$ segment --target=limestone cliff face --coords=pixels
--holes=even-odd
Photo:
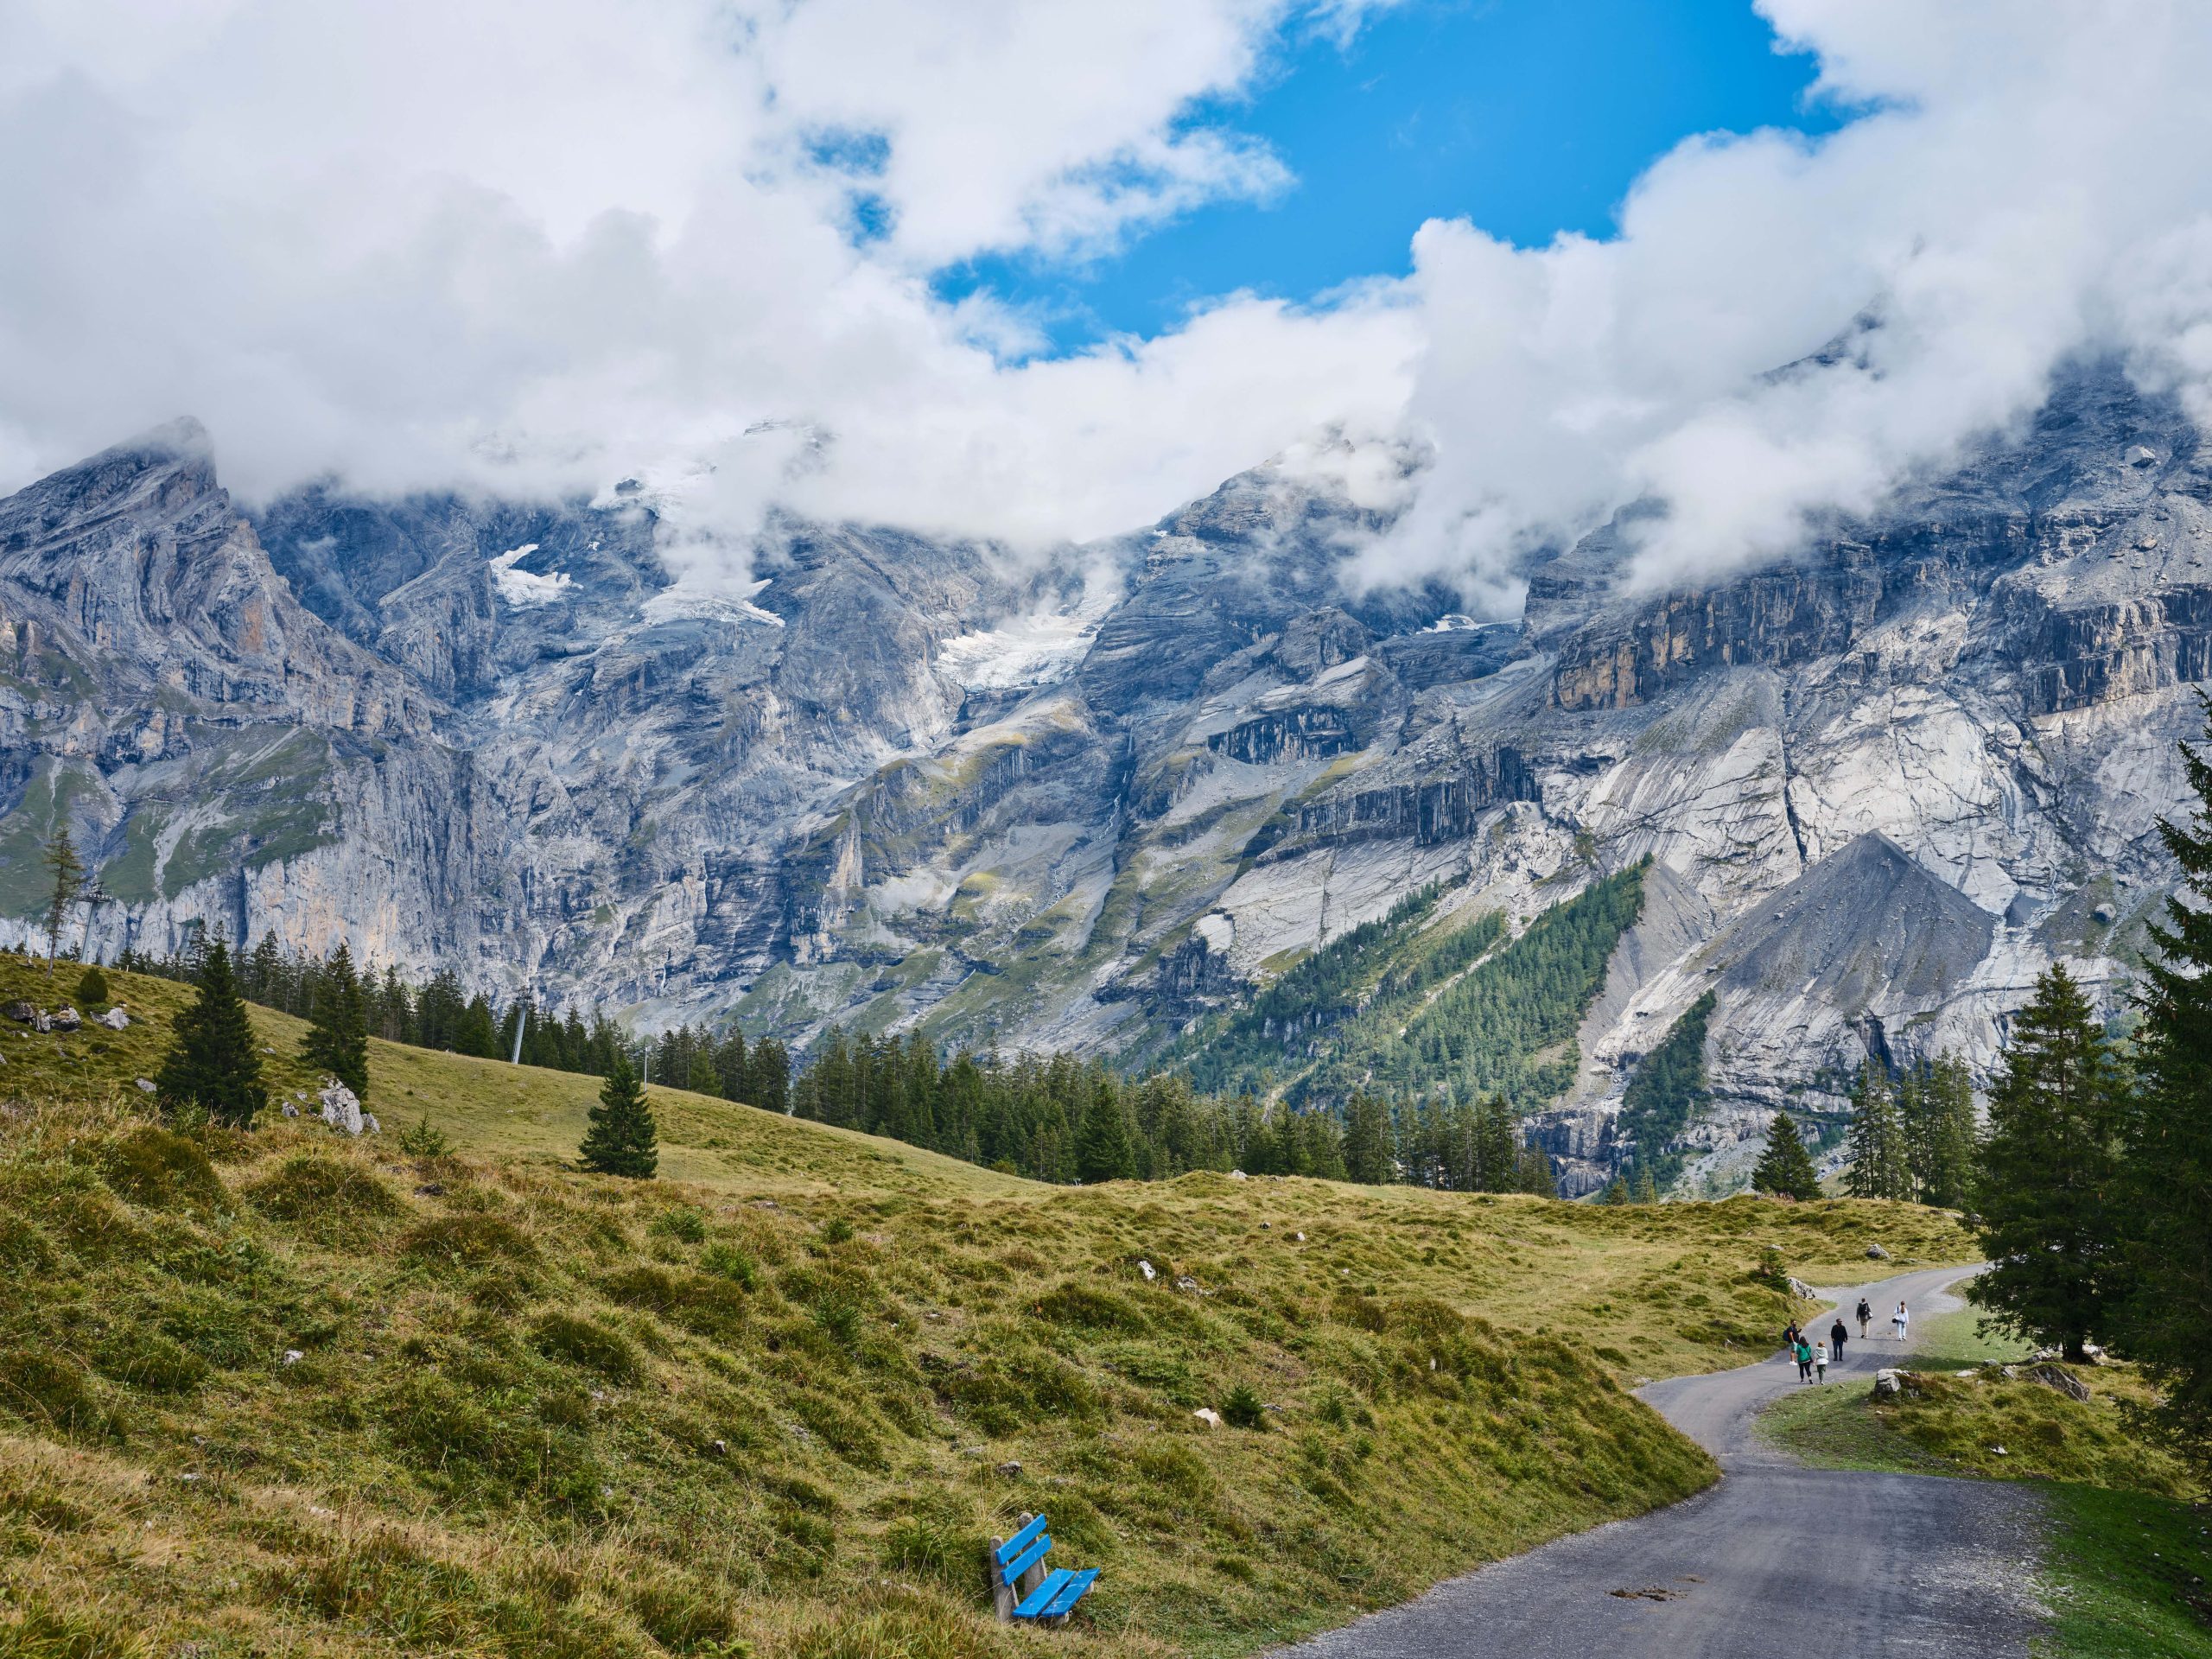
[[[1595,1183],[1621,1151],[1613,1116],[1641,1055],[1708,988],[1713,1105],[1689,1129],[1694,1180],[1734,1179],[1773,1109],[1840,1109],[1835,1082],[1866,1053],[1996,1055],[2006,1013],[2052,959],[2108,985],[2172,878],[2153,826],[2183,801],[2177,753],[2212,665],[2212,465],[2179,410],[2094,368],[2061,385],[2037,426],[1909,491],[1874,521],[1829,524],[1793,560],[1666,593],[1631,585],[1635,512],[1538,567],[1517,624],[1471,624],[1444,590],[1351,594],[1337,582],[1343,553],[1382,522],[1308,475],[1262,467],[1143,531],[1027,571],[988,548],[849,526],[785,524],[716,556],[753,581],[687,582],[701,551],[653,490],[626,481],[594,503],[375,502],[308,490],[247,519],[222,493],[197,432],[180,428],[109,453],[0,504],[0,927],[28,938],[39,883],[31,847],[60,803],[94,852],[110,894],[92,937],[165,947],[195,918],[321,948],[345,933],[368,956],[667,1021],[728,1014],[803,1040],[832,1020],[925,1025],[944,1039],[1064,1045],[1138,1055],[1424,884],[1442,884],[1447,918],[1497,908],[1516,926],[1596,874],[1650,856],[1654,900],[1583,1026],[1580,1077],[1541,1126],[1573,1182]]]

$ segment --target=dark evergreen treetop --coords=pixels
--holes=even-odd
[[[1770,1123],[1767,1145],[1753,1171],[1751,1183],[1757,1192],[1808,1200],[1820,1197],[1817,1173],[1794,1122],[1785,1113],[1777,1112]]]
[[[198,976],[199,995],[177,1020],[171,1045],[155,1078],[158,1096],[170,1110],[198,1109],[219,1122],[236,1128],[251,1128],[255,1116],[266,1104],[257,1049],[245,1006],[236,988],[227,945],[219,934],[207,942]]]

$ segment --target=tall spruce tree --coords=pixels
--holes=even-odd
[[[1784,1113],[1777,1112],[1770,1124],[1767,1145],[1752,1172],[1751,1185],[1756,1192],[1808,1200],[1820,1197],[1817,1173],[1794,1122]]]
[[[1991,1093],[1989,1133],[1982,1146],[1973,1196],[1977,1235],[1992,1268],[1972,1281],[1965,1294],[1990,1314],[1990,1322],[2033,1339],[2061,1345],[2069,1359],[2082,1359],[2086,1343],[2107,1336],[2119,1264],[2114,1230],[2123,1213],[2118,1198],[2125,1098],[2113,1058],[2088,999],[2062,964],[2040,977],[2034,999],[2015,1015],[2004,1069]]]
[[[1343,1153],[1347,1178],[1353,1182],[1372,1185],[1389,1183],[1395,1176],[1389,1108],[1382,1099],[1363,1090],[1353,1092],[1347,1107]]]
[[[51,884],[46,921],[48,938],[47,972],[51,978],[62,931],[72,907],[78,902],[84,883],[85,868],[75,849],[67,821],[58,817],[54,830],[43,847],[41,857],[49,874]]]
[[[1912,1197],[1912,1181],[1897,1100],[1887,1067],[1871,1058],[1861,1063],[1853,1092],[1854,1111],[1848,1143],[1852,1164],[1845,1182],[1847,1193],[1853,1198],[1905,1200]]]
[[[1128,1179],[1135,1173],[1125,1112],[1114,1088],[1103,1077],[1096,1084],[1079,1125],[1076,1147],[1077,1173],[1084,1183]]]
[[[169,1110],[200,1109],[217,1122],[235,1128],[250,1128],[257,1114],[266,1106],[258,1053],[245,1003],[238,995],[226,941],[219,934],[207,941],[197,976],[198,995],[175,1022],[171,1044],[155,1077],[157,1096]]]
[[[2200,1466],[2212,1472],[2212,698],[2205,698],[2207,748],[2182,745],[2184,775],[2196,798],[2196,810],[2185,823],[2160,823],[2161,837],[2182,871],[2185,893],[2169,899],[2163,921],[2150,929],[2157,953],[2145,963],[2137,1042],[2137,1087],[2127,1158],[2128,1209],[2133,1220],[2132,1285],[2115,1332],[2161,1388],[2164,1421]]]
[[[363,993],[347,944],[341,941],[319,976],[309,1028],[300,1046],[302,1058],[308,1065],[334,1077],[365,1103],[370,1096],[366,1016]]]
[[[1974,1175],[1978,1135],[1970,1074],[1963,1058],[1948,1052],[1932,1063],[1923,1063],[1908,1074],[1899,1100],[1915,1197],[1924,1205],[1958,1209],[1967,1203]]]
[[[652,1179],[658,1167],[657,1125],[644,1088],[626,1054],[618,1054],[600,1092],[599,1102],[588,1113],[587,1131],[579,1148],[581,1162],[588,1170],[637,1179]]]

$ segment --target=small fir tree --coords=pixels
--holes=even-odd
[[[603,1084],[597,1104],[589,1110],[588,1128],[580,1147],[580,1160],[588,1170],[637,1179],[652,1179],[658,1167],[657,1126],[644,1089],[626,1053],[618,1055]]]
[[[2036,1340],[2061,1345],[2069,1359],[2083,1359],[2087,1342],[2107,1334],[2107,1308],[2114,1286],[2123,1103],[2121,1083],[2101,1027],[2076,982],[2059,964],[2038,979],[2035,998],[2015,1016],[2003,1072],[1991,1092],[1990,1122],[1974,1192],[1977,1236],[1992,1268],[1967,1286],[1967,1297],[1990,1313],[1992,1323]]]
[[[1632,1190],[1632,1201],[1638,1205],[1652,1205],[1658,1203],[1658,1195],[1653,1176],[1648,1166],[1638,1166]]]
[[[1625,1206],[1633,1202],[1629,1184],[1618,1173],[1612,1179],[1603,1194],[1602,1202],[1608,1206]]]
[[[1860,1065],[1853,1094],[1854,1111],[1848,1143],[1852,1165],[1846,1179],[1846,1192],[1853,1198],[1904,1200],[1912,1197],[1912,1183],[1897,1103],[1887,1067],[1870,1058]]]
[[[258,1053],[245,1003],[237,990],[226,944],[219,934],[208,941],[198,971],[198,997],[175,1021],[173,1040],[156,1077],[157,1096],[170,1110],[200,1109],[219,1123],[246,1129],[266,1103]]]
[[[2200,1467],[2212,1472],[2212,698],[2204,699],[2207,748],[2181,745],[2185,779],[2197,799],[2193,815],[2182,824],[2161,822],[2161,837],[2180,868],[2185,893],[2169,899],[2163,920],[2149,930],[2157,950],[2145,964],[2137,1045],[2139,1085],[2130,1130],[2126,1173],[2127,1209],[2132,1220],[2131,1283],[2117,1333],[2162,1389],[2162,1418]]]
[[[1808,1201],[1820,1196],[1817,1173],[1796,1125],[1787,1114],[1777,1112],[1770,1127],[1767,1145],[1753,1170],[1751,1182],[1754,1191]]]
[[[1556,1176],[1550,1157],[1539,1147],[1524,1144],[1520,1152],[1517,1190],[1548,1198],[1556,1198],[1558,1195]]]
[[[302,1041],[302,1056],[308,1065],[337,1079],[365,1103],[368,1099],[369,1082],[366,1014],[362,989],[346,944],[341,941],[319,977],[309,1029]]]
[[[87,967],[79,978],[73,994],[74,1004],[88,1014],[104,1012],[110,1004],[110,986],[98,963]]]
[[[79,901],[86,869],[75,849],[66,820],[58,820],[42,850],[42,860],[52,880],[46,920],[48,940],[47,969],[51,979],[62,930],[67,924],[69,910]]]

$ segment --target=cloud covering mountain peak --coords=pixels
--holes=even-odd
[[[1049,545],[1128,528],[1319,433],[1428,459],[1394,529],[1361,555],[1367,580],[1446,575],[1489,611],[1510,610],[1521,561],[1636,502],[1642,575],[1672,582],[1785,553],[1821,514],[1859,512],[2037,407],[2056,365],[2080,352],[2116,353],[2202,412],[2212,379],[2212,16],[2176,1],[1764,0],[1779,36],[1820,56],[1822,92],[1858,111],[1836,134],[1694,137],[1656,163],[1624,203],[1618,236],[1513,247],[1465,220],[1434,219],[1412,235],[1413,270],[1300,304],[1243,295],[1212,300],[1173,331],[1059,356],[1008,357],[1023,322],[986,301],[939,298],[931,274],[988,249],[1082,258],[1194,204],[1294,188],[1278,157],[1198,105],[1249,87],[1287,28],[1357,29],[1362,8],[1252,0],[976,7],[816,0],[797,6],[617,0],[339,0],[308,10],[248,0],[32,0],[0,15],[0,207],[11,228],[0,272],[0,470],[10,484],[188,407],[213,429],[226,475],[251,496],[334,472],[359,487],[593,493],[651,467],[710,475],[694,511],[741,536],[772,508]],[[1862,315],[1852,351],[1804,360]]]

